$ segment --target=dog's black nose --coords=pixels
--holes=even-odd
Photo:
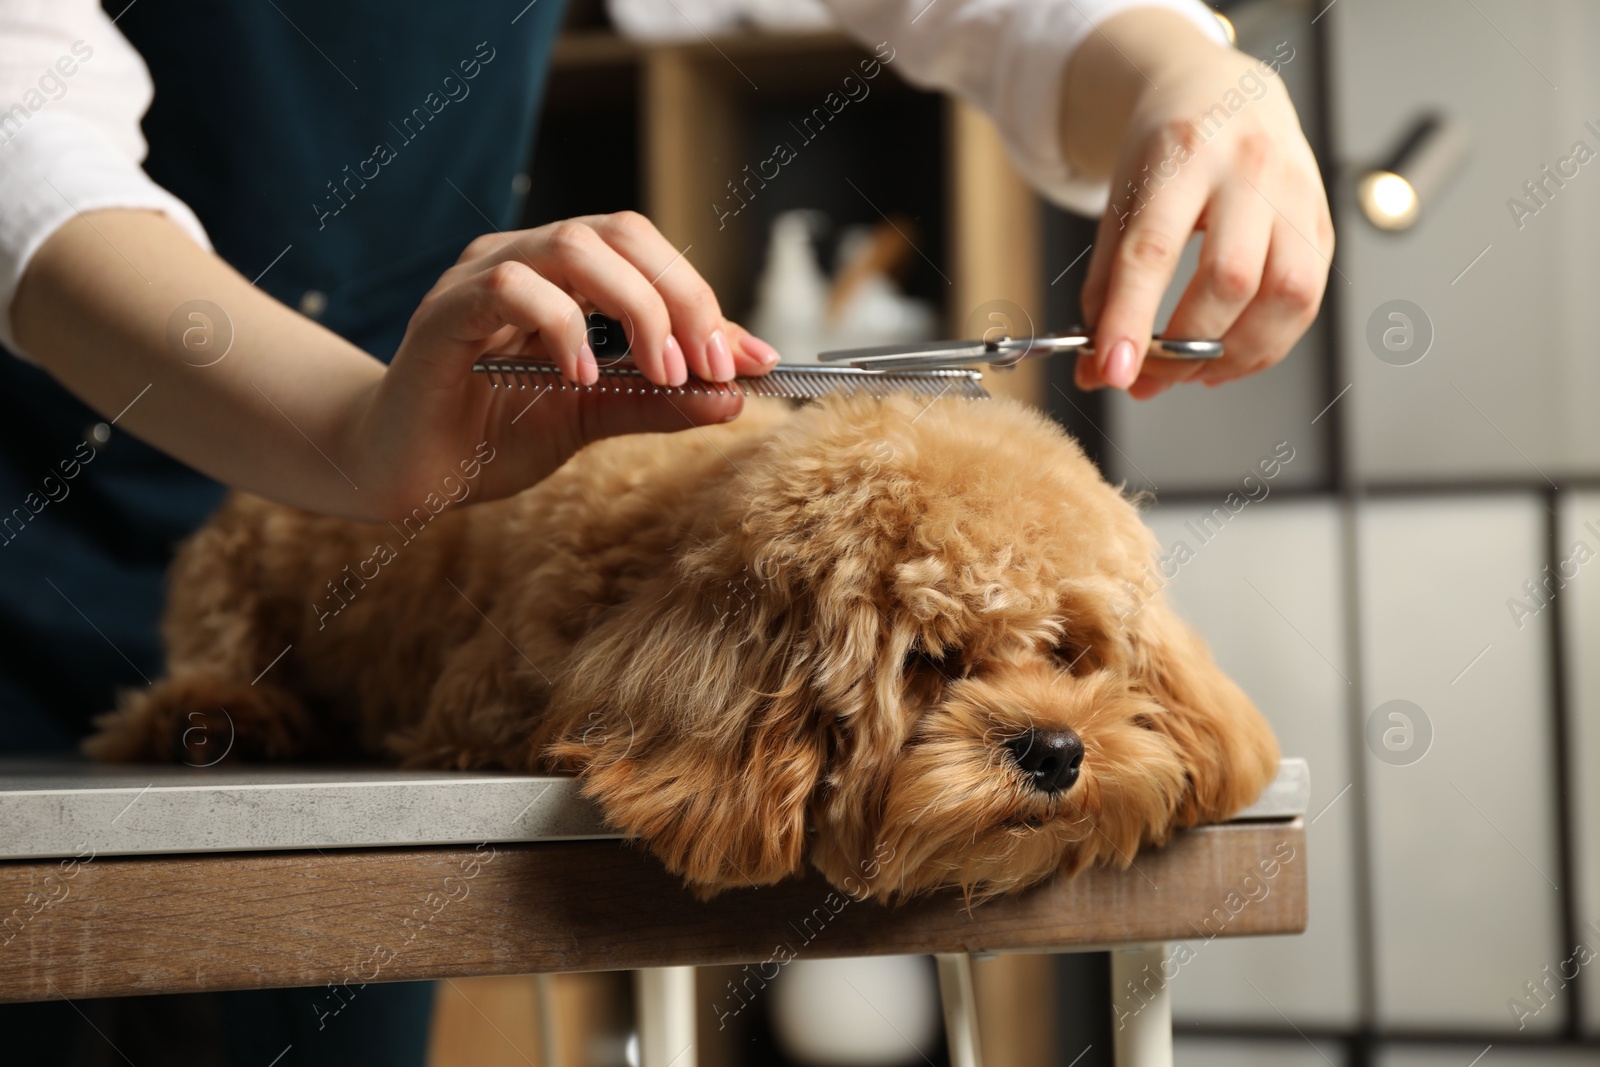
[[[1057,731],[1029,730],[1006,744],[1015,763],[1031,777],[1031,784],[1041,791],[1052,794],[1068,789],[1076,782],[1084,756],[1084,747],[1078,735],[1069,728]]]

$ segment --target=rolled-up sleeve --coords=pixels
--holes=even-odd
[[[79,213],[114,208],[149,210],[166,214],[201,246],[210,248],[203,226],[188,207],[149,178],[139,165],[147,152],[139,123],[152,98],[151,79],[141,58],[94,0],[0,0],[0,343],[18,353],[11,327],[11,308],[20,279],[38,248],[63,224]]]
[[[1185,14],[1220,43],[1227,44],[1227,33],[1210,9],[1196,0],[826,0],[847,32],[873,47],[885,42],[894,51],[891,66],[916,85],[947,91],[979,107],[995,120],[1010,156],[1021,173],[1049,199],[1073,211],[1093,215],[1105,209],[1107,183],[1076,173],[1064,154],[1058,131],[1062,80],[1073,53],[1102,21],[1133,7],[1158,7]]]

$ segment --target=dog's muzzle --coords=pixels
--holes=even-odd
[[[1073,730],[1045,731],[1031,729],[1007,743],[1013,761],[1028,776],[1033,787],[1047,794],[1054,794],[1070,788],[1078,778],[1084,755],[1084,748],[1080,738]]]

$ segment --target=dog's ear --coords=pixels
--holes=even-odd
[[[598,802],[609,824],[641,839],[673,870],[700,892],[773,883],[798,871],[804,860],[807,807],[824,773],[828,742],[815,705],[797,613],[782,600],[754,587],[748,570],[730,578],[676,575],[648,582],[579,641],[551,700],[553,742],[545,751],[547,764],[582,775],[584,793]]]
[[[1254,801],[1278,772],[1279,750],[1270,726],[1244,692],[1217,665],[1203,640],[1161,600],[1145,604],[1129,621],[1129,651],[1134,684],[1150,695],[1163,710],[1144,725],[1168,736],[1188,775],[1188,789],[1176,815],[1181,826],[1224,820]]]

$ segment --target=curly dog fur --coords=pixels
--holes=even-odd
[[[230,760],[387,755],[411,766],[575,772],[612,825],[637,837],[700,893],[787,878],[808,859],[838,886],[874,867],[867,894],[888,899],[951,885],[979,895],[1015,889],[1094,862],[1130,863],[1140,845],[1164,842],[1175,828],[1223,819],[1253,800],[1277,770],[1277,747],[1268,725],[1161,597],[1140,594],[1157,546],[1132,505],[1101,479],[1075,443],[1046,418],[1012,402],[837,399],[798,409],[755,401],[735,423],[678,435],[612,438],[588,447],[546,481],[511,499],[445,511],[409,544],[391,527],[320,517],[238,494],[179,553],[164,627],[169,674],[149,689],[128,693],[85,747],[98,759],[208,759],[201,745],[231,723]],[[1039,790],[1006,753],[1027,730],[1073,730],[1085,753],[1076,784],[1055,793]],[[400,543],[376,577],[346,566]],[[343,608],[334,617],[315,607],[337,586]]]

